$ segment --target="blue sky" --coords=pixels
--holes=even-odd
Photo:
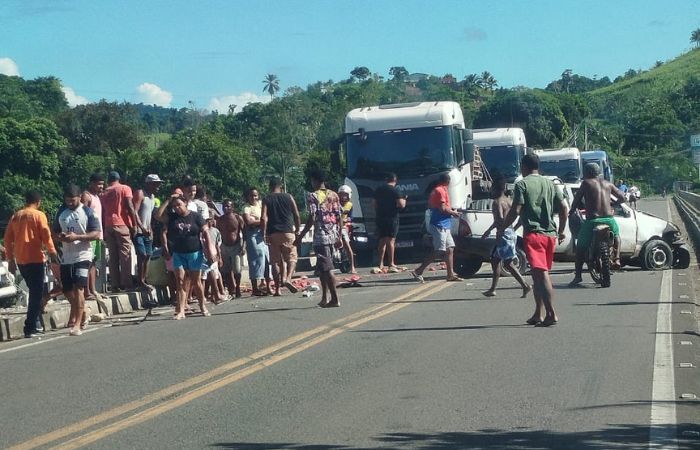
[[[340,1],[300,0],[235,1],[213,0],[1,0],[0,5],[0,73],[19,74],[27,79],[50,74],[59,77],[68,89],[72,103],[110,99],[184,107],[191,101],[200,109],[267,99],[262,92],[262,79],[268,72],[278,75],[282,90],[294,85],[304,87],[319,80],[343,80],[355,66],[364,66],[386,77],[391,66],[404,65],[409,71],[443,75],[449,72],[459,79],[470,73],[492,72],[502,87],[543,87],[568,68],[582,75],[614,78],[628,69],[650,68],[656,60],[669,60],[690,48],[690,31],[700,27],[700,0],[529,1],[375,0]]]

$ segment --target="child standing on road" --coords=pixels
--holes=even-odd
[[[519,282],[522,287],[523,291],[521,298],[526,298],[531,288],[524,280],[517,267],[512,264],[517,255],[516,250],[517,237],[514,230],[520,225],[506,228],[502,236],[498,239],[491,256],[492,274],[492,283],[490,289],[483,292],[483,296],[492,297],[496,295],[496,288],[500,277],[501,267],[505,268]],[[492,194],[493,201],[492,210],[494,220],[493,224],[486,230],[482,237],[483,239],[487,238],[493,229],[497,229],[503,221],[511,206],[511,200],[506,194],[506,190],[505,179],[500,178],[493,181]]]

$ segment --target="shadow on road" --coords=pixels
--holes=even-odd
[[[256,443],[233,442],[213,444],[213,447],[229,449],[250,450],[276,449],[321,450],[339,449],[360,450],[381,448],[386,449],[510,449],[533,450],[568,449],[599,450],[617,448],[649,448],[650,426],[619,424],[599,430],[575,432],[558,432],[543,430],[518,429],[512,430],[486,429],[470,432],[402,433],[389,433],[374,438],[375,443],[369,447],[327,444],[306,444],[278,442]],[[669,426],[664,424],[653,427],[661,437],[653,448],[662,448],[676,444],[679,450],[698,449],[698,438],[680,436],[677,441],[665,436]],[[678,424],[678,430],[689,429],[698,429],[696,424]]]

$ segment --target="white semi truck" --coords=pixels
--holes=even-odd
[[[483,182],[483,175],[474,164],[474,147],[471,130],[466,129],[462,111],[458,103],[447,101],[436,101],[363,107],[352,110],[346,115],[343,140],[345,152],[346,176],[345,181],[353,190],[353,238],[355,250],[361,257],[364,252],[365,257],[376,248],[375,217],[373,198],[375,190],[384,183],[385,174],[395,172],[398,178],[397,188],[407,196],[407,206],[400,214],[400,225],[396,248],[418,247],[422,245],[425,229],[424,222],[428,196],[427,187],[443,173],[449,174],[451,180],[448,189],[451,203],[454,208],[467,208],[475,197],[486,195],[487,185]]]
[[[473,129],[474,144],[478,147],[481,158],[492,179],[494,179],[499,176],[504,177],[507,183],[511,184],[521,177],[520,170],[520,164],[522,157],[527,153],[527,145],[525,135],[523,130],[519,128],[486,128],[486,129]]]

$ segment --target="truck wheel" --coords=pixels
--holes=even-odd
[[[673,261],[673,253],[669,244],[662,240],[654,239],[646,243],[643,248],[641,255],[641,264],[643,269],[648,270],[663,270],[671,268]]]
[[[476,274],[481,267],[482,263],[482,259],[477,256],[473,256],[469,257],[461,258],[454,261],[454,270],[460,277],[465,278],[469,278]]]

